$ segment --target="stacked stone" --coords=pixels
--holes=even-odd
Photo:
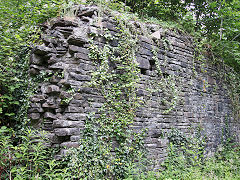
[[[97,16],[97,7],[87,7],[81,6],[76,17],[71,17],[63,19],[59,18],[52,20],[50,24],[44,24],[43,27],[44,31],[42,37],[43,45],[38,45],[33,49],[30,61],[30,74],[34,76],[43,73],[50,74],[48,82],[41,82],[39,85],[38,93],[31,98],[31,107],[29,110],[29,115],[32,120],[32,124],[50,132],[49,137],[51,138],[52,146],[68,147],[77,147],[81,129],[83,129],[85,120],[89,112],[93,112],[95,107],[99,107],[103,99],[97,92],[90,88],[85,87],[84,85],[91,80],[91,71],[95,68],[92,61],[91,62],[88,56],[88,34],[92,33],[89,24],[92,16]],[[90,103],[92,104],[90,109]]]
[[[184,132],[189,133],[189,128],[199,126],[203,128],[208,140],[208,148],[216,147],[220,143],[222,130],[225,126],[225,122],[227,121],[231,130],[237,134],[240,134],[239,123],[233,121],[231,103],[221,80],[216,76],[217,68],[207,63],[204,64],[198,60],[194,60],[194,50],[192,38],[180,32],[173,32],[169,30],[164,30],[158,26],[153,24],[142,24],[131,20],[129,24],[133,25],[135,30],[139,32],[138,49],[136,56],[140,71],[140,80],[137,95],[144,101],[149,101],[150,103],[139,108],[137,112],[135,121],[131,128],[137,131],[147,128],[148,132],[145,140],[145,144],[149,152],[149,156],[156,160],[156,168],[158,168],[160,163],[167,155],[167,139],[161,137],[164,133],[168,132],[173,128],[177,128]],[[84,123],[89,113],[92,112],[98,113],[98,109],[102,106],[104,99],[96,89],[87,87],[87,82],[91,81],[91,72],[95,70],[97,66],[88,56],[89,52],[88,47],[90,46],[89,37],[93,34],[102,34],[102,30],[106,29],[114,36],[118,31],[115,21],[110,14],[104,13],[100,19],[98,16],[98,7],[81,5],[77,8],[76,17],[57,18],[51,21],[51,23],[43,26],[44,31],[42,37],[43,45],[36,46],[33,51],[30,61],[30,74],[34,76],[43,73],[52,74],[49,80],[39,84],[38,92],[31,99],[31,107],[29,110],[29,115],[34,125],[48,131],[51,138],[52,146],[71,147],[77,147],[81,131],[84,127]],[[167,114],[163,113],[167,108],[165,104],[159,104],[159,98],[167,95],[160,92],[151,93],[148,91],[150,79],[159,81],[172,75],[177,76],[176,86],[182,90],[179,95],[182,99],[174,109]],[[162,78],[157,75],[157,69],[153,51],[155,48],[162,73]],[[106,42],[104,38],[95,38],[93,43],[102,48]],[[117,46],[118,42],[112,41],[111,46]],[[151,36],[147,36],[144,32],[148,32]],[[165,45],[161,42],[167,41]]]

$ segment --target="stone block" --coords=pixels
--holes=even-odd
[[[57,109],[58,107],[58,105],[56,104],[50,104],[46,102],[42,104],[43,109],[44,108],[53,109]]]
[[[109,29],[111,31],[119,32],[117,31],[119,31],[114,24],[113,24],[109,22],[102,22],[102,27]]]
[[[86,120],[87,116],[86,114],[82,113],[65,113],[64,117],[68,120],[77,121],[79,121]]]
[[[60,144],[60,147],[71,148],[75,148],[79,147],[79,143],[77,142],[64,142]]]
[[[46,94],[56,93],[60,93],[60,88],[58,86],[54,85],[50,85],[46,86],[42,86],[41,88],[41,91]]]
[[[39,120],[40,118],[40,113],[30,113],[29,116],[30,119],[35,120]]]
[[[56,128],[66,128],[66,127],[70,128],[74,127],[77,128],[75,127],[80,128],[80,127],[83,128],[84,126],[84,125],[83,121],[77,121],[61,120],[54,120],[53,123],[53,127]]]
[[[44,95],[35,95],[31,97],[30,100],[32,102],[38,103],[42,103],[46,101],[46,96]]]
[[[45,111],[40,107],[41,108],[30,108],[28,111],[28,113],[41,113]]]
[[[79,11],[77,15],[79,17],[88,16],[86,17],[91,17],[95,14],[97,14],[98,8],[96,7],[89,7],[89,9]]]
[[[38,45],[34,47],[33,52],[34,54],[42,56],[49,54],[47,53],[52,53],[57,52],[55,50],[45,46],[41,45]]]
[[[72,142],[78,142],[80,140],[80,136],[71,136],[70,139]]]
[[[71,35],[73,31],[73,27],[55,27],[55,31],[56,30],[61,33],[65,36],[65,38]]]
[[[68,68],[68,65],[62,62],[59,62],[55,63],[51,65],[48,67],[49,69],[58,70],[63,70]]]
[[[63,19],[65,18],[58,18],[56,19],[55,19],[51,22],[52,26],[51,24],[51,29],[55,29],[57,27],[78,27],[78,23],[71,20]]]
[[[80,129],[78,128],[56,128],[55,127],[54,132],[57,136],[69,136],[76,135],[80,135]]]
[[[91,77],[87,75],[82,75],[71,72],[70,71],[70,76],[76,80],[79,81],[90,81],[91,79]]]
[[[48,132],[47,137],[50,141],[52,143],[61,143],[61,142],[57,136],[53,133],[49,133]]]
[[[83,107],[69,106],[65,109],[65,113],[83,113],[84,111]],[[73,104],[76,105],[78,104]]]
[[[88,39],[85,37],[72,35],[67,39],[67,42],[71,45],[73,45],[80,46],[80,47],[87,43],[88,43]]]
[[[30,64],[41,65],[42,65],[43,61],[43,57],[40,56],[36,54],[32,54],[30,58]]]
[[[143,69],[150,69],[150,64],[149,60],[146,59],[141,57],[142,56],[138,56],[137,59],[138,64],[139,62],[139,67]]]
[[[52,120],[56,119],[56,115],[54,115],[54,114],[49,112],[45,112],[44,114],[44,118],[47,119],[51,119]]]
[[[69,52],[72,53],[88,54],[89,54],[89,50],[88,49],[73,45],[69,45]]]
[[[74,57],[76,60],[81,60],[90,61],[90,59],[88,55],[83,53],[76,53],[75,52]]]

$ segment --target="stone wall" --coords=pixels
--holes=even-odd
[[[162,137],[163,133],[168,132],[172,128],[177,128],[184,132],[189,133],[193,127],[201,126],[207,138],[208,148],[213,150],[220,143],[222,135],[222,130],[226,129],[226,122],[233,133],[240,134],[239,122],[234,121],[232,113],[231,103],[225,86],[222,80],[218,75],[218,71],[219,67],[214,66],[207,62],[194,58],[194,50],[192,38],[181,32],[176,32],[162,29],[159,25],[149,24],[144,24],[134,21],[129,21],[129,25],[134,26],[139,33],[138,39],[138,44],[139,48],[136,55],[140,70],[139,75],[141,79],[139,83],[137,94],[145,103],[138,109],[133,127],[136,131],[148,127],[148,132],[145,141],[150,156],[160,162],[166,157],[167,143],[166,137]],[[31,106],[29,110],[29,116],[32,120],[32,125],[48,131],[51,139],[51,146],[70,147],[77,147],[80,133],[84,127],[84,123],[87,117],[90,112],[98,112],[98,108],[102,105],[104,99],[94,88],[86,87],[86,83],[91,80],[91,72],[97,68],[96,64],[89,58],[89,34],[101,34],[103,29],[107,29],[113,36],[118,32],[116,22],[110,14],[104,13],[99,21],[98,7],[81,5],[78,9],[76,17],[57,18],[43,25],[42,44],[35,47],[31,55],[29,72],[33,76],[43,76],[44,80],[39,85],[38,91],[31,99]],[[96,38],[94,42],[100,46],[104,46],[105,40],[101,38]],[[157,64],[159,64],[162,73],[162,77],[157,76]],[[112,40],[111,46],[116,46],[117,42]],[[158,63],[153,59],[156,55]],[[152,91],[150,90],[158,88],[158,90]]]

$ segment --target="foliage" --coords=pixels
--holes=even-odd
[[[239,45],[240,41],[240,27],[239,20],[240,16],[239,12],[240,2],[237,0],[223,0],[219,1],[207,0],[199,0],[201,1],[188,0],[184,1],[178,0],[121,0],[128,6],[132,12],[137,12],[141,18],[152,17],[156,18],[161,21],[173,21],[178,24],[177,26],[181,25],[184,29],[189,31],[195,36],[197,33],[200,41],[208,37],[208,41],[211,45],[210,49],[218,58],[222,58],[225,62],[239,72],[240,68],[239,62],[239,53],[240,49]]]
[[[162,168],[154,172],[150,171],[142,172],[141,174],[129,176],[126,180],[141,179],[161,179],[159,180],[168,179],[185,179],[189,180],[196,179],[236,179],[236,180],[240,178],[240,164],[239,160],[240,156],[240,148],[239,144],[235,144],[231,142],[231,139],[229,139],[220,146],[213,157],[209,157],[203,156],[207,152],[204,148],[205,144],[205,140],[204,136],[200,135],[200,129],[197,129],[195,136],[187,136],[174,129],[168,136],[170,141],[168,155],[167,159],[162,163]]]
[[[5,179],[54,179],[62,176],[62,169],[58,171],[58,167],[60,167],[60,163],[55,161],[51,155],[50,155],[42,141],[36,142],[36,138],[39,139],[35,131],[29,130],[26,125],[28,124],[27,111],[29,104],[28,100],[34,91],[32,79],[28,75],[30,51],[34,43],[38,43],[40,29],[39,24],[45,22],[49,18],[57,16],[64,5],[65,5],[66,1],[44,0],[37,1],[33,0],[8,0],[4,1],[0,1],[0,35],[1,39],[0,46],[0,128],[0,178]],[[6,128],[6,126],[13,128],[13,129]]]
[[[28,62],[31,45],[37,41],[39,37],[39,24],[47,20],[48,18],[56,16],[59,10],[60,6],[57,1],[41,0],[43,1],[27,0],[8,0],[0,2],[0,26],[1,30],[0,35],[1,39],[0,46],[0,118],[0,125],[4,125],[11,127],[19,128],[27,122],[26,116],[26,112],[28,104],[28,98],[33,90],[31,87],[31,81],[28,75]]]
[[[239,150],[239,145],[233,144],[229,142],[224,144],[220,146],[214,157],[207,158],[203,158],[202,155],[206,153],[202,145],[204,144],[204,137],[202,140],[195,136],[195,141],[180,147],[180,151],[176,144],[170,144],[169,156],[166,162],[164,162],[165,170],[160,172],[157,179],[217,179],[239,179],[240,165],[238,160],[240,155]],[[179,152],[184,152],[180,155]]]
[[[29,129],[22,134],[19,138],[19,142],[15,146],[12,142],[12,139],[15,138],[14,131],[3,126],[0,130],[0,179],[12,179],[16,180],[31,179],[52,179],[59,178],[63,179],[69,176],[65,171],[68,169],[62,169],[65,163],[59,162],[53,159],[53,151],[46,146],[47,140],[44,136],[44,133],[40,134],[36,131]]]

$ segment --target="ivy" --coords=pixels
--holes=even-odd
[[[137,65],[135,55],[137,48],[137,37],[131,32],[127,26],[127,22],[121,17],[116,17],[115,19],[118,24],[118,33],[113,36],[108,30],[103,30],[103,34],[91,37],[94,39],[103,38],[106,40],[106,44],[101,48],[92,40],[89,48],[90,52],[89,57],[95,62],[97,69],[92,72],[92,79],[89,86],[98,90],[99,94],[103,97],[105,102],[102,105],[98,113],[90,115],[85,125],[85,128],[80,141],[80,147],[72,150],[69,165],[74,172],[77,172],[76,178],[88,177],[93,179],[97,178],[104,179],[112,177],[117,178],[122,178],[127,177],[128,173],[134,169],[141,169],[140,165],[143,161],[145,154],[143,143],[143,134],[134,132],[131,126],[134,120],[136,111],[139,106],[139,100],[136,95],[137,88],[137,84],[139,80],[139,69]],[[118,42],[116,47],[112,47],[111,43],[113,40]],[[140,166],[137,168],[137,164]]]

